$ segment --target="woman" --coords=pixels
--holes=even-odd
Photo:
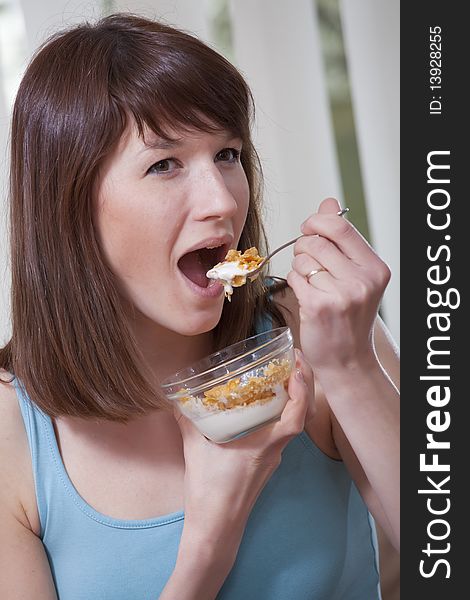
[[[224,303],[222,286],[209,286],[203,272],[231,248],[263,247],[263,232],[259,217],[260,177],[250,135],[251,95],[236,69],[199,41],[170,27],[129,15],[113,15],[92,26],[83,25],[55,36],[38,51],[21,82],[13,113],[11,188],[12,216],[13,336],[2,352],[0,502],[4,532],[2,536],[0,596],[10,598],[134,598],[191,599],[379,598],[373,526],[368,509],[398,546],[398,397],[390,378],[396,373],[396,356],[376,315],[390,272],[352,226],[338,215],[338,202],[328,198],[302,226],[287,290],[269,289],[258,280],[237,290],[231,303]],[[158,389],[159,380],[219,348],[270,326],[289,324],[298,347],[296,368],[289,382],[289,399],[280,421],[234,442],[221,446],[208,441],[182,416],[169,410]]]

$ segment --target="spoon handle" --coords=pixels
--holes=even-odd
[[[263,261],[259,266],[253,273],[257,272],[276,254],[280,251],[293,244],[299,239],[305,236],[301,235],[285,243],[277,248],[265,257]],[[337,212],[337,216],[342,216],[348,212],[350,208],[346,207]]]
[[[265,257],[264,261],[261,264],[263,265],[269,260],[276,254],[280,251],[293,244],[299,239],[305,236],[301,235],[285,243],[277,248]]]

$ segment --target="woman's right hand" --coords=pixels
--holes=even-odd
[[[226,444],[217,444],[206,439],[189,420],[178,412],[176,416],[183,437],[185,464],[185,522],[175,570],[175,586],[179,580],[178,573],[188,581],[189,577],[194,585],[194,596],[188,591],[184,598],[210,599],[215,596],[233,565],[247,520],[257,498],[272,474],[280,464],[282,452],[288,442],[303,430],[308,407],[313,398],[314,387],[312,371],[302,354],[296,349],[296,366],[291,375],[288,388],[289,399],[282,413],[280,420],[242,438]],[[175,596],[165,587],[167,594],[160,597],[169,599],[176,597],[178,587],[174,587]],[[197,577],[191,567],[191,562],[197,554]],[[197,584],[194,577],[204,579],[199,582],[200,591],[196,593]]]

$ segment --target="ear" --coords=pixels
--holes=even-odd
[[[318,214],[326,214],[337,213],[341,208],[339,202],[334,198],[327,198],[322,201],[318,209]]]

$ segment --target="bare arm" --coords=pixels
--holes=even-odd
[[[342,456],[350,471],[362,496],[366,502],[375,519],[379,522],[389,538],[397,548],[398,542],[393,533],[393,526],[387,518],[382,503],[376,494],[362,466],[338,421],[333,415],[333,424],[334,438]],[[378,317],[374,331],[374,339],[377,356],[382,367],[398,391],[400,385],[400,378],[398,350],[382,320]],[[390,492],[396,503],[399,503],[399,487],[395,486]],[[399,470],[399,448],[396,453],[395,470]],[[384,473],[385,479],[391,480],[389,466]],[[394,513],[399,517],[398,506]],[[396,393],[395,398],[392,402],[397,403]],[[374,425],[369,420],[367,425]],[[399,527],[397,522],[394,527]],[[394,409],[398,411],[398,406]]]
[[[397,374],[397,358],[391,346],[376,348],[380,364],[375,360],[364,373],[349,373],[354,382],[354,386],[344,378],[336,377],[328,397],[341,396],[341,402],[333,403],[333,432],[335,443],[344,461],[351,473],[362,496],[374,517],[380,524],[395,547],[399,550],[399,538],[397,534],[399,530],[400,500],[399,473],[400,454],[399,441],[399,400],[397,388],[398,379],[395,375],[392,380],[390,373]],[[377,322],[376,328],[382,328],[381,322]],[[376,339],[383,334],[375,334]]]
[[[31,531],[10,514],[5,513],[5,508],[2,504],[2,519],[0,553],[0,597],[12,600],[24,600],[32,598],[39,600],[56,600],[57,598],[47,558],[41,540]]]
[[[206,440],[185,417],[179,417],[179,423],[183,437],[186,468],[185,479],[185,522],[175,569],[161,595],[159,600],[213,600],[222,586],[234,563],[248,517],[261,491],[281,461],[281,453],[288,442],[304,428],[308,399],[313,395],[313,374],[302,357],[298,356],[297,365],[303,375],[293,372],[289,384],[289,399],[279,421],[245,437],[227,444],[218,445]]]
[[[299,301],[301,347],[313,369],[331,410],[334,442],[357,484],[368,507],[389,535],[395,547],[399,548],[399,396],[397,388],[378,357],[373,335],[378,307],[391,272],[352,225],[335,214],[338,204],[331,198],[321,204],[319,211],[305,222],[302,229],[304,236],[298,240],[294,248],[295,258],[287,280]],[[389,343],[385,344],[381,354],[387,369],[397,371]],[[377,337],[383,343],[383,331],[378,330]],[[313,269],[315,274],[308,278]]]
[[[315,399],[311,404],[309,412],[313,415],[306,421],[305,430],[323,452],[333,458],[343,460],[347,467],[370,511],[389,539],[397,546],[397,540],[383,507],[372,486],[346,435],[330,407],[324,391],[317,381],[315,385]],[[374,343],[377,357],[386,375],[398,390],[399,386],[399,363],[398,350],[382,320],[377,316],[374,332]],[[281,310],[293,332],[294,338],[298,342],[300,335],[299,304],[294,294],[289,288],[275,296],[276,302]],[[367,414],[364,424],[368,435],[371,422]],[[398,486],[393,492],[399,493]],[[383,475],[389,475],[388,469]],[[398,410],[397,397],[395,401]],[[400,457],[397,453],[397,462]],[[350,381],[347,387],[351,387]]]
[[[198,532],[199,527],[192,527],[191,523],[185,523],[175,568],[161,595],[158,600],[212,600],[216,596],[233,566],[242,537],[246,521],[242,518],[238,523],[228,524],[221,530],[214,529],[211,535],[208,530]]]

